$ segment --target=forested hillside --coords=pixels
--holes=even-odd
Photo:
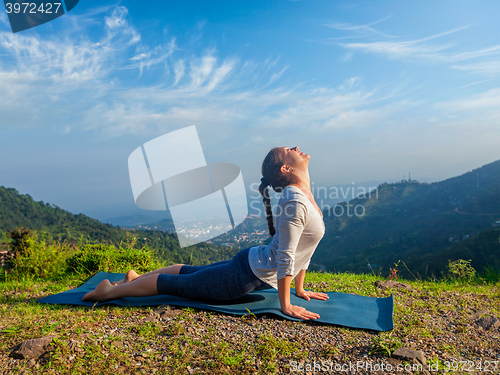
[[[48,239],[73,242],[116,244],[127,241],[127,233],[131,239],[135,237],[137,247],[147,246],[156,252],[160,260],[166,260],[173,263],[207,264],[213,262],[230,258],[236,252],[230,248],[217,246],[211,244],[203,243],[185,248],[181,248],[175,234],[158,231],[146,230],[124,230],[119,227],[101,223],[99,221],[82,214],[75,215],[54,205],[40,201],[36,203],[30,195],[21,195],[16,189],[0,186],[0,237],[5,241],[7,232],[19,227],[25,227],[41,232],[45,232]]]
[[[428,184],[415,181],[403,181],[399,183],[379,185],[378,192],[374,192],[369,196],[342,203],[344,215],[338,215],[341,211],[340,207],[324,211],[326,233],[315,254],[313,261],[324,265],[330,270],[361,272],[370,272],[369,264],[376,270],[382,268],[387,272],[401,258],[411,271],[425,277],[440,276],[441,272],[446,270],[448,259],[472,259],[472,265],[479,271],[488,265],[500,270],[500,244],[498,240],[498,231],[489,228],[500,218],[500,160],[460,176],[436,183]],[[363,205],[356,211],[365,215],[353,215],[354,208],[359,205]],[[351,208],[351,216],[346,215],[348,204]]]

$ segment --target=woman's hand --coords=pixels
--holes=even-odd
[[[289,305],[288,307],[284,308],[281,309],[283,313],[292,317],[307,320],[312,319],[316,319],[320,317],[319,314],[314,313],[306,310],[304,307],[293,305]]]
[[[330,297],[327,294],[323,293],[308,291],[302,290],[304,291],[296,292],[297,297],[303,298],[308,301],[312,298],[315,299],[322,300],[326,300]]]

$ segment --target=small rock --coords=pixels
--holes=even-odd
[[[254,363],[256,368],[259,370],[260,370],[262,366],[261,362],[259,358],[256,358]]]
[[[394,367],[396,367],[400,364],[402,364],[402,361],[395,358],[391,358],[393,357],[389,358],[388,357],[387,362],[390,364]]]
[[[146,317],[145,321],[146,320],[148,322],[157,322],[160,317],[158,314],[154,314],[154,315]]]
[[[15,349],[11,352],[11,356],[18,359],[25,359],[29,358],[36,359],[46,352],[48,347],[53,340],[53,336],[46,336],[40,338],[28,340],[23,342],[14,348]]]
[[[168,309],[166,310],[160,314],[160,318],[162,319],[171,318],[176,316],[180,314],[181,312],[181,310],[178,310]]]
[[[72,339],[72,340],[69,341],[68,346],[69,350],[72,351],[76,351],[79,347],[78,341]]]
[[[410,290],[414,290],[412,287],[405,283],[398,282],[393,280],[388,280],[384,281],[378,280],[373,284],[377,287],[382,289],[393,288],[403,289]]]
[[[123,341],[112,341],[110,345],[112,347],[123,347]]]
[[[484,309],[484,310],[477,311],[477,312],[471,315],[471,319],[477,318],[476,319],[483,315],[487,314],[489,311],[488,309]]]
[[[166,310],[170,309],[171,307],[168,305],[167,305],[163,304],[165,305],[161,305],[152,311],[155,313],[160,314]]]
[[[393,352],[392,355],[395,358],[408,361],[412,360],[416,360],[425,366],[426,362],[423,351],[411,349],[410,348],[400,347]]]
[[[493,331],[499,329],[500,325],[500,320],[498,319],[494,316],[486,316],[488,317],[483,317],[475,321],[475,324],[485,330],[489,330]]]

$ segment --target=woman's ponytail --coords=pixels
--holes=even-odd
[[[263,176],[261,179],[261,183],[259,187],[259,191],[263,198],[269,230],[271,237],[276,233],[273,220],[273,216],[269,191],[269,186],[271,186],[275,192],[281,193],[285,187],[289,184],[288,178],[281,172],[281,168],[284,164],[283,156],[283,152],[280,147],[275,147],[268,153],[263,162],[261,171]]]
[[[259,191],[263,197],[263,201],[266,212],[267,221],[269,230],[271,237],[275,235],[275,229],[274,225],[273,218],[271,203],[269,192],[269,184],[263,177],[261,180],[261,184],[259,187]]]

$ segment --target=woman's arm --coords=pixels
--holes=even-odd
[[[303,285],[305,277],[305,274],[306,270],[301,270],[297,275],[295,278],[295,287],[296,295],[300,297],[302,297],[303,291],[304,293]]]
[[[327,294],[323,293],[313,292],[304,290],[303,285],[305,277],[306,270],[304,269],[299,272],[295,278],[295,291],[297,296],[303,298],[307,300],[310,300],[310,298],[322,300],[326,300],[329,298]]]
[[[292,275],[288,275],[283,278],[278,280],[278,290],[281,308],[282,312],[285,314],[296,318],[308,320],[311,319],[316,319],[320,317],[319,314],[307,311],[304,307],[293,305],[290,302],[290,288],[292,277]]]
[[[307,207],[301,202],[291,201],[279,207],[281,211],[278,220],[279,242],[279,246],[277,250],[277,276],[279,297],[282,312],[293,317],[304,319],[317,319],[320,315],[308,311],[302,307],[292,305],[290,301],[290,287],[295,265],[295,252],[303,230],[305,225]]]

